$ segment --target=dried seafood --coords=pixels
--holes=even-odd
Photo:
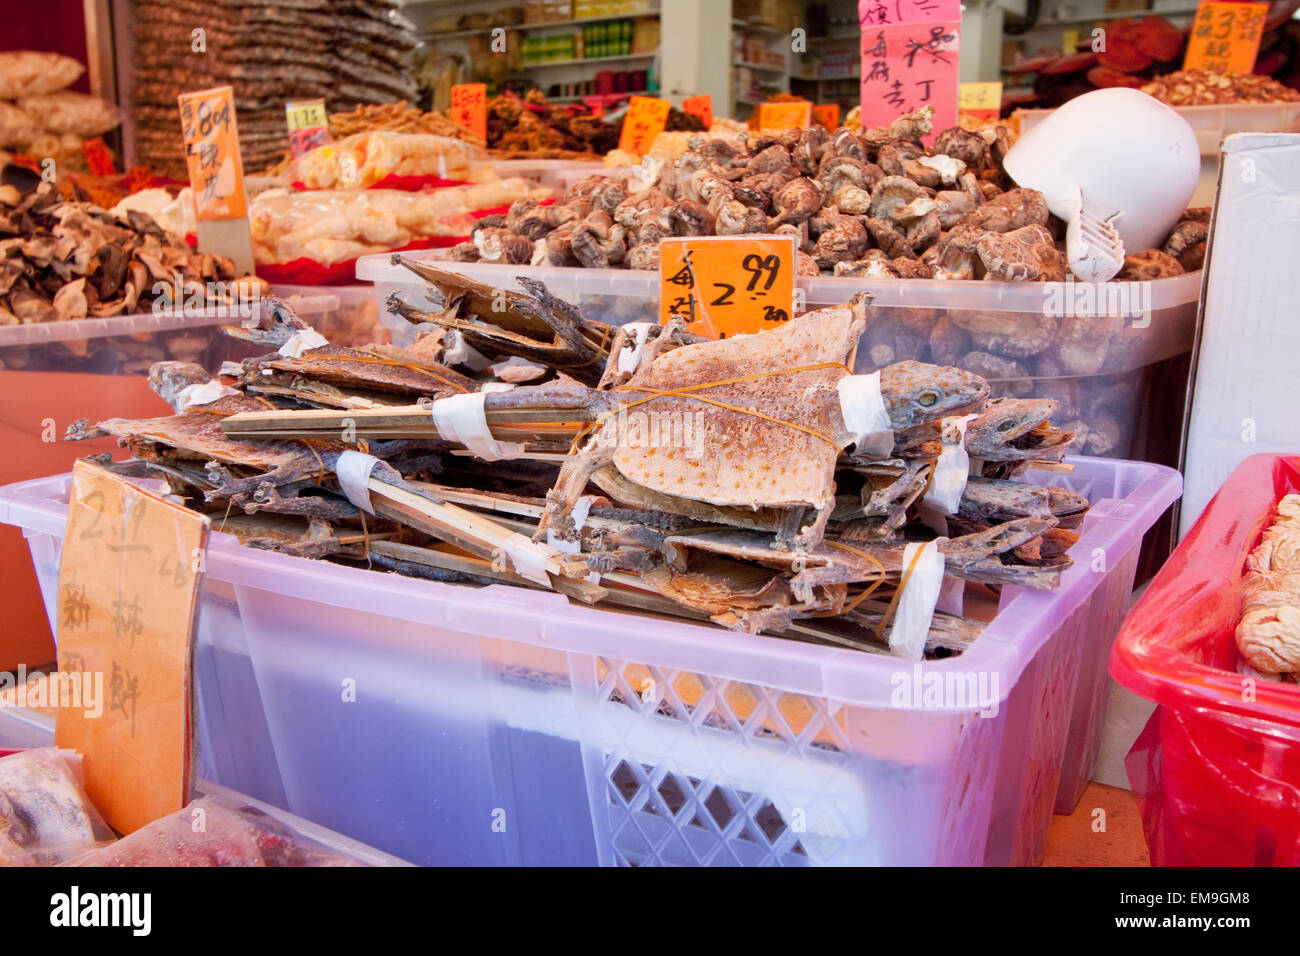
[[[1255,671],[1271,677],[1300,681],[1300,495],[1288,494],[1279,501],[1275,518],[1258,545],[1248,556],[1242,583],[1242,613],[1235,634],[1238,648],[1246,664]]]
[[[852,355],[871,319],[870,297],[811,313],[764,334],[703,342],[676,324],[613,330],[587,320],[535,283],[493,311],[490,290],[437,268],[408,262],[428,280],[444,308],[410,315],[423,331],[411,348],[313,346],[293,311],[278,305],[239,336],[276,352],[222,368],[216,381],[196,366],[168,362],[155,368],[150,382],[179,412],[157,419],[76,424],[69,438],[115,435],[134,457],[109,466],[125,474],[162,478],[174,493],[252,546],[369,566],[452,583],[508,582],[552,589],[579,601],[714,622],[724,627],[910,656],[959,654],[980,633],[981,621],[940,611],[918,620],[899,609],[912,577],[948,576],[983,586],[1055,587],[1088,505],[1077,493],[1011,479],[1036,464],[1057,468],[1072,435],[1050,426],[1054,400],[988,401],[989,385],[969,371],[904,360],[871,377],[851,375]],[[549,378],[537,385],[510,387],[469,354],[528,357]]]

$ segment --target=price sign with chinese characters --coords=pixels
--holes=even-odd
[[[957,125],[957,103],[959,39],[959,20],[938,22],[930,21],[866,28],[861,36],[861,124],[863,128],[887,126],[902,114],[927,106],[935,107],[932,128],[935,132]]]
[[[324,99],[290,101],[286,105],[286,118],[292,155],[296,158],[317,147],[329,143],[331,139],[328,128],[328,118]]]
[[[838,104],[815,104],[811,110],[812,118],[827,129],[833,132],[839,125],[840,108]]]
[[[759,106],[759,125],[761,130],[783,130],[807,128],[811,122],[811,103],[806,101],[794,102],[764,103]]]
[[[968,82],[959,84],[958,101],[959,115],[982,119],[994,119],[1000,114],[1002,82]]]
[[[1193,23],[1184,62],[1184,69],[1209,69],[1227,72],[1250,73],[1254,66],[1269,7],[1267,3],[1217,2],[1201,2],[1198,7]]]
[[[469,130],[486,143],[487,131],[487,85],[482,83],[452,85],[451,91],[450,118],[459,125]]]
[[[796,250],[794,236],[744,236],[730,237],[669,238],[660,242],[660,322],[664,325],[673,314],[686,318],[688,330],[712,338],[759,332],[789,320],[793,314]]]
[[[133,194],[147,188],[151,188],[153,183],[153,175],[151,169],[146,166],[133,166],[129,171],[129,192]]]
[[[632,96],[624,120],[618,149],[643,156],[649,152],[655,138],[665,127],[671,107],[669,101],[657,98],[640,96]]]
[[[860,27],[863,31],[873,27],[930,21],[961,21],[961,0],[859,0],[858,4]]]
[[[197,220],[241,219],[247,215],[241,155],[239,149],[235,113],[231,87],[227,86],[181,95],[179,101],[190,182],[194,192]]]
[[[187,804],[192,781],[191,692],[192,629],[198,581],[209,527],[207,518],[158,497],[84,460],[74,464],[67,526],[60,568],[57,636],[60,671],[102,676],[103,696],[100,711],[61,707],[56,720],[56,745],[83,752],[87,793],[112,827],[126,834]]]
[[[711,99],[711,95],[706,94],[686,98],[682,101],[682,109],[686,114],[695,116],[701,120],[706,130],[712,129],[713,121],[713,115]]]

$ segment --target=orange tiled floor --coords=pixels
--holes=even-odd
[[[1150,861],[1143,834],[1141,817],[1136,803],[1128,791],[1095,783],[1089,784],[1073,814],[1053,816],[1043,866],[1150,866]],[[1104,824],[1104,830],[1094,828],[1094,820]],[[1100,809],[1104,812],[1104,818],[1095,812]]]

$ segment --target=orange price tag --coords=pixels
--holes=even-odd
[[[839,104],[819,104],[812,107],[811,114],[814,121],[831,131],[838,129],[840,109]]]
[[[710,94],[704,94],[683,99],[682,109],[686,114],[695,116],[701,120],[706,130],[712,129],[713,121],[713,114]]]
[[[190,181],[194,192],[197,220],[241,219],[247,216],[247,208],[235,113],[231,87],[226,86],[182,95],[178,98]]]
[[[674,314],[686,318],[689,331],[713,338],[758,332],[790,319],[794,309],[796,249],[794,236],[745,236],[729,237],[664,238],[660,244],[660,323],[665,324]]]
[[[114,166],[112,156],[101,136],[83,141],[83,150],[92,174],[99,176],[110,176],[114,174]]]
[[[483,83],[452,85],[451,92],[450,118],[459,125],[469,130],[486,143],[487,133],[487,86]]]
[[[125,834],[187,805],[192,781],[191,690],[192,631],[199,573],[209,528],[209,519],[151,494],[83,459],[74,464],[67,528],[60,566],[57,639],[60,672],[65,685],[101,688],[93,708],[83,691],[81,706],[60,706],[56,715],[56,745],[83,753],[87,794],[112,827]]]
[[[798,102],[764,103],[759,106],[759,125],[761,130],[782,130],[804,128],[810,126],[812,103],[805,101]]]
[[[1199,3],[1193,23],[1184,62],[1184,69],[1207,69],[1237,73],[1249,73],[1254,67],[1269,7],[1267,3],[1215,2],[1210,1]]]
[[[665,127],[671,106],[667,100],[652,97],[632,96],[624,120],[618,148],[623,151],[643,155],[648,153],[656,137]]]

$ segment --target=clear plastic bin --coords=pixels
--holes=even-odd
[[[379,308],[369,284],[324,286],[273,284],[270,291],[301,311],[301,316],[334,345],[358,347],[374,344],[390,344],[392,331],[379,320]]]
[[[62,439],[67,427],[79,418],[142,417],[168,413],[168,406],[149,389],[146,372],[154,361],[170,359],[196,362],[211,370],[223,361],[257,354],[246,345],[221,333],[221,326],[241,322],[239,315],[222,315],[214,311],[195,316],[149,314],[0,327],[0,438],[6,453],[0,461],[0,484],[66,471],[77,457],[118,450],[113,438],[67,445]],[[21,537],[12,529],[0,529],[0,578],[7,584],[6,624],[0,637],[0,670],[51,663],[54,649]]]
[[[532,159],[494,160],[488,165],[502,178],[520,177],[534,181],[543,186],[553,188],[560,194],[567,190],[572,184],[590,175],[602,174],[607,170],[602,161],[596,160],[591,161]]]
[[[229,806],[245,805],[254,807],[302,836],[314,841],[335,852],[348,856],[362,864],[372,866],[411,866],[406,861],[368,846],[294,815],[280,808],[205,779],[200,770],[195,787],[195,796],[211,796],[222,800]],[[8,751],[54,746],[54,719],[22,708],[0,706],[0,755]]]
[[[1130,593],[1142,535],[1180,494],[1179,475],[1157,465],[1080,458],[1073,473],[1035,476],[1087,495],[1093,506],[1060,587],[1051,593],[1005,588],[997,615],[965,655],[914,668],[900,659],[580,606],[559,595],[500,585],[471,589],[242,548],[226,535],[213,534],[200,596],[200,650],[215,643],[214,624],[246,646],[258,692],[230,683],[219,714],[212,710],[200,653],[200,708],[210,746],[261,753],[234,736],[232,707],[264,712],[288,810],[415,862],[483,864],[1031,864],[1039,862],[1058,790],[1076,787],[1095,757],[1105,660]],[[20,525],[29,536],[47,598],[54,596],[68,479],[59,476],[0,489],[0,521]],[[980,704],[899,699],[900,688],[928,679],[983,681],[998,703],[996,715],[980,717]],[[1068,747],[1081,752],[1062,770]]]
[[[976,368],[993,386],[994,394],[1027,395],[1056,398],[1063,407],[1054,422],[1079,434],[1076,450],[1083,454],[1145,460],[1177,466],[1190,350],[1195,336],[1201,275],[1200,271],[1154,282],[1110,283],[1014,283],[798,277],[797,289],[806,310],[843,304],[863,288],[874,293],[873,324],[857,353],[857,372],[867,372],[903,358],[951,364],[954,356],[930,346],[935,328],[941,318],[955,324],[983,323],[986,328],[1008,328],[1024,333],[978,351],[969,334],[958,336],[956,356],[984,350],[994,358],[993,368]],[[658,273],[617,269],[540,268],[442,261],[438,264],[488,284],[518,291],[517,275],[541,279],[554,294],[578,306],[590,318],[615,324],[658,319]],[[395,342],[412,340],[415,328],[385,305],[392,293],[410,304],[428,306],[425,282],[384,255],[359,259],[357,278],[373,282],[381,319],[393,332]],[[1088,351],[1073,354],[1071,368],[1052,367],[1051,346],[1068,332],[1090,338]],[[1041,322],[1058,331],[1041,334]]]

